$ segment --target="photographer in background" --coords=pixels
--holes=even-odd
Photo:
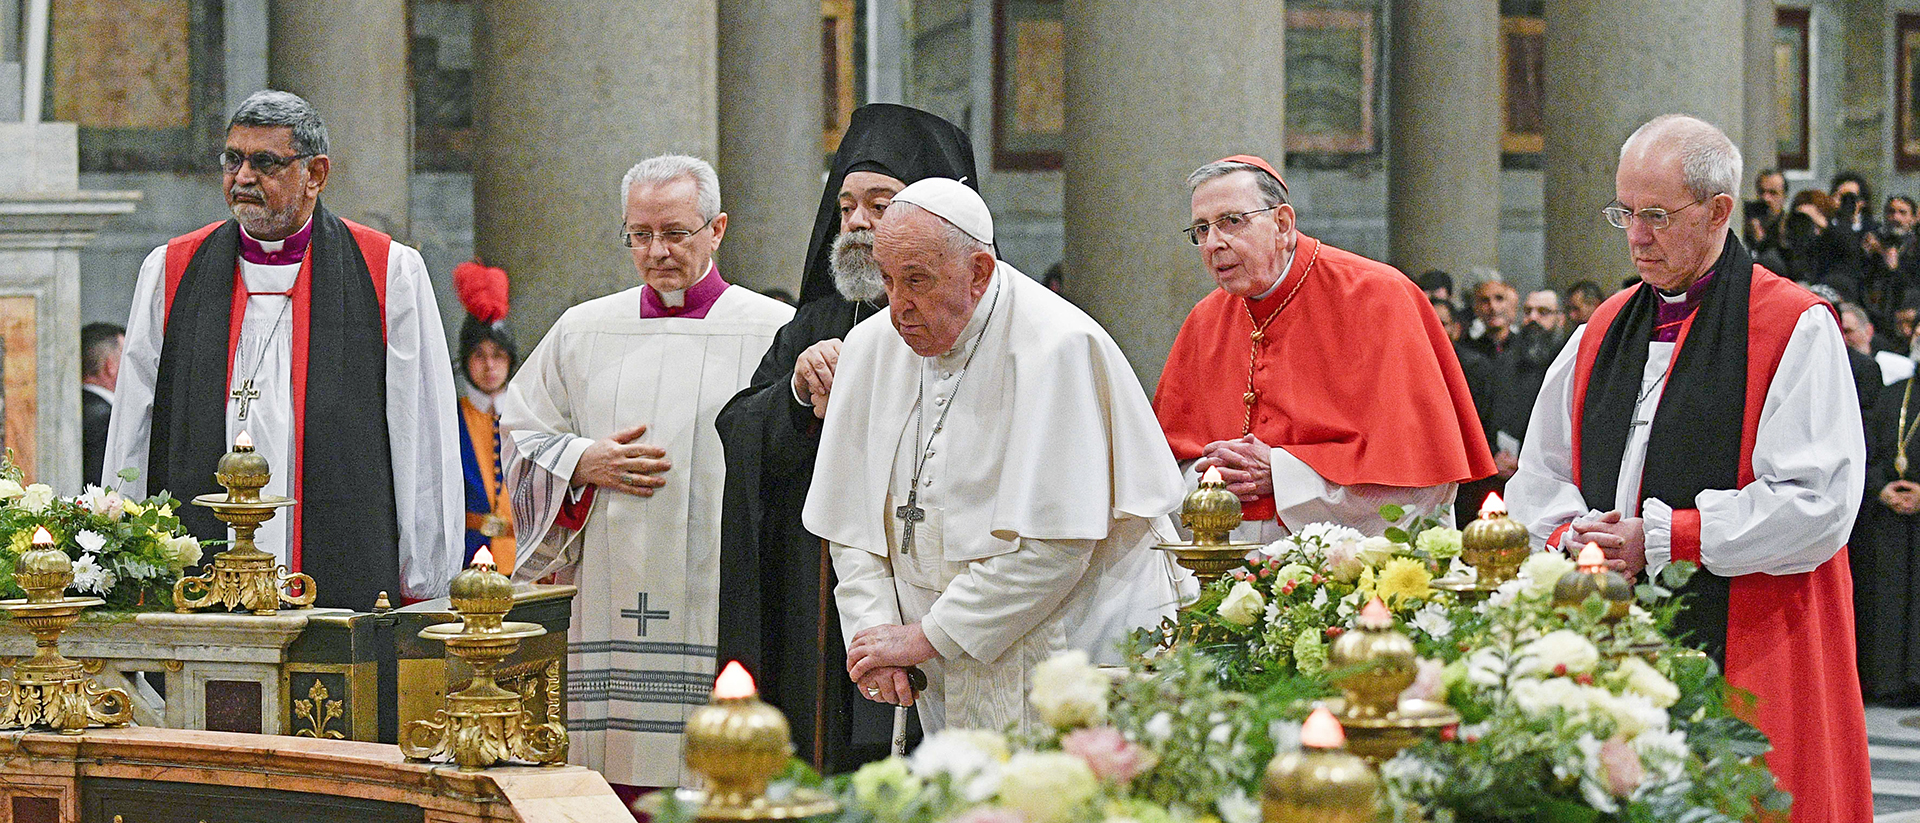
[[[1920,275],[1920,259],[1916,259],[1913,228],[1915,221],[1915,200],[1903,195],[1895,195],[1886,201],[1883,211],[1883,221],[1878,228],[1862,236],[1863,250],[1866,256],[1866,279],[1863,285],[1863,304],[1878,326],[1889,327],[1894,313],[1905,301],[1907,295],[1914,292]],[[1904,355],[1905,346],[1898,348]]]
[[[1784,175],[1776,169],[1764,169],[1755,178],[1756,199],[1745,202],[1745,218],[1742,238],[1754,259],[1771,270],[1784,273],[1787,268],[1782,246],[1786,216],[1786,181]]]
[[[1873,200],[1871,188],[1858,172],[1843,171],[1832,178],[1831,194],[1835,201],[1835,209],[1831,221],[1824,231],[1816,252],[1817,266],[1814,282],[1828,284],[1837,290],[1845,301],[1860,302],[1869,271],[1864,239],[1879,227],[1869,212]]]

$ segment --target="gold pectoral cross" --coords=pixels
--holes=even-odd
[[[894,516],[904,521],[905,525],[901,542],[901,555],[911,556],[913,552],[914,535],[916,524],[925,520],[926,511],[922,508],[917,506],[917,488],[910,490],[906,504],[896,507]]]
[[[240,386],[230,390],[230,397],[238,401],[237,420],[244,421],[248,419],[250,401],[260,399],[261,394],[254,386],[254,378],[248,378]]]

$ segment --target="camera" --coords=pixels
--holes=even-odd
[[[1837,214],[1842,217],[1851,218],[1857,214],[1861,205],[1860,195],[1854,192],[1845,192],[1838,198]]]
[[[1745,202],[1744,213],[1746,220],[1757,220],[1765,222],[1769,216],[1767,204],[1760,200],[1751,200]]]

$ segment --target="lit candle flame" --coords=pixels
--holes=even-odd
[[[1507,515],[1508,511],[1502,499],[1497,492],[1490,492],[1479,511],[1479,517],[1483,519]]]
[[[490,551],[490,547],[482,546],[476,551],[471,566],[478,567],[494,568],[496,564]]]
[[[1358,622],[1362,627],[1372,629],[1381,629],[1390,628],[1392,624],[1392,616],[1381,597],[1375,595],[1362,610]]]
[[[32,544],[39,547],[49,547],[53,546],[55,542],[49,531],[43,526],[37,527],[32,539]]]
[[[1335,717],[1325,706],[1317,707],[1302,726],[1300,742],[1303,747],[1322,749],[1331,749],[1344,747],[1345,737],[1343,728]]]
[[[1212,466],[1205,473],[1202,480],[1202,484],[1225,484],[1218,466]]]
[[[1576,563],[1579,571],[1590,573],[1598,573],[1606,566],[1606,559],[1603,551],[1594,543],[1589,542],[1577,555]]]
[[[239,433],[234,442],[234,447],[236,450],[243,449],[251,449],[254,445],[249,433],[244,430]]]
[[[729,699],[751,697],[758,693],[753,679],[737,659],[729,662],[717,679],[712,695],[713,699]]]

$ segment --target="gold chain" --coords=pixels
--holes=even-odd
[[[1265,339],[1265,328],[1291,303],[1316,263],[1321,244],[1316,242],[1308,263],[1279,306],[1263,321],[1256,319],[1253,313],[1252,299],[1242,298],[1250,321],[1254,328],[1251,335],[1250,355],[1246,391],[1243,396],[1245,407],[1243,419],[1243,435],[1251,433],[1251,417],[1257,398],[1254,380],[1260,347]]]

